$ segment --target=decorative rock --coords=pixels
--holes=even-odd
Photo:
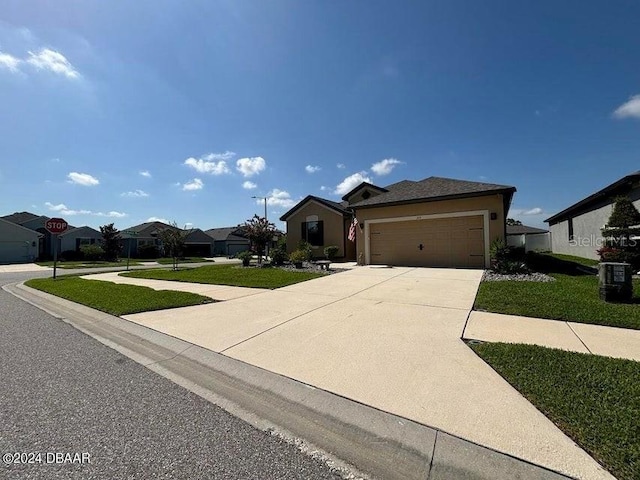
[[[528,274],[499,274],[492,271],[486,270],[483,276],[483,281],[521,281],[544,282],[552,282],[556,279],[546,274],[535,272]]]

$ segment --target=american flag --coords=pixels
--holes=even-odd
[[[357,218],[354,217],[349,230],[348,239],[353,242],[355,242],[356,236],[356,227],[358,224]]]

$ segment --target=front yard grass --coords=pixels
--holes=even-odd
[[[96,261],[58,261],[57,268],[67,269],[86,268],[113,267],[126,267],[126,260],[123,261],[116,262]],[[41,266],[53,267],[54,263],[53,261],[45,261],[43,262],[35,262]],[[128,264],[131,266],[138,266],[142,264],[132,261]]]
[[[574,276],[563,274],[552,274],[556,282],[503,281],[481,282],[475,302],[474,309],[506,314],[579,322],[635,329],[640,329],[640,298],[636,295],[631,304],[606,303],[598,298],[598,277],[591,275]],[[640,287],[640,282],[635,278],[633,289],[637,292]]]
[[[175,271],[162,269],[148,270],[142,270],[120,274],[123,276],[152,279],[198,283],[272,289],[283,287],[323,276],[323,274],[310,272],[299,272],[277,268],[263,268],[241,267],[234,265],[213,265]]]
[[[528,345],[495,343],[472,344],[471,348],[560,428],[620,480],[637,480],[640,476],[640,363],[629,360],[617,359]]]
[[[211,298],[191,293],[166,290],[158,291],[146,287],[118,284],[111,282],[84,279],[74,276],[55,279],[49,278],[28,280],[25,285],[102,311],[117,316],[148,311],[211,303]]]
[[[213,262],[213,260],[208,260],[202,257],[186,257],[186,258],[178,260],[178,264],[187,263],[198,263]],[[160,264],[164,264],[171,265],[173,264],[174,259],[169,257],[167,258],[159,258],[155,260]],[[149,260],[152,261],[154,260]]]

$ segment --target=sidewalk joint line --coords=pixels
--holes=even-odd
[[[577,333],[572,327],[569,322],[566,321],[565,323],[578,339],[591,355],[592,354],[594,353],[591,350],[585,343]]]

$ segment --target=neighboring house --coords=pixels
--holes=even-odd
[[[595,259],[599,258],[596,252],[602,246],[604,241],[601,230],[607,223],[612,212],[615,198],[619,196],[628,196],[637,208],[640,208],[640,170],[624,177],[583,199],[545,220],[549,225],[551,236],[551,250],[555,253],[560,253]]]
[[[39,247],[43,234],[37,232],[7,220],[0,218],[0,264],[21,263],[33,262],[39,256]]]
[[[522,225],[506,225],[506,238],[508,246],[523,248],[527,251],[546,251],[550,250],[550,235],[548,230]]]
[[[130,257],[138,257],[140,247],[147,246],[155,246],[160,249],[162,244],[159,235],[162,230],[175,227],[162,222],[157,221],[153,222],[148,222],[127,228],[120,231],[120,235],[122,239],[122,244],[123,248],[121,254],[124,258],[130,253]]]
[[[241,227],[238,226],[234,227],[226,227],[209,229],[205,233],[214,240],[214,245],[213,254],[216,255],[231,257],[239,253],[250,249],[250,242],[246,237]]]
[[[162,248],[162,243],[160,234],[163,230],[177,228],[162,222],[157,221],[145,223],[127,228],[120,232],[123,247],[121,255],[125,257],[129,254],[129,248],[131,257],[138,257],[140,248],[144,246],[155,246],[160,250],[159,254],[163,255]],[[185,230],[178,228],[182,232],[186,233],[185,242],[185,256],[209,256],[212,254],[214,242],[209,235],[199,229]],[[132,235],[130,232],[136,232]]]
[[[516,187],[436,177],[430,177],[420,181],[405,180],[383,187],[364,182],[342,197],[343,202],[339,203],[309,195],[280,218],[287,223],[287,247],[289,251],[295,250],[300,240],[305,240],[312,244],[315,257],[323,257],[323,247],[334,245],[339,247],[339,256],[347,260],[359,259],[366,264],[482,268],[490,265],[489,246],[494,239],[505,239],[506,216]],[[356,239],[355,244],[346,238],[353,218],[357,218]]]
[[[88,226],[84,226],[80,227],[71,227],[61,234],[57,235],[60,243],[58,252],[61,253],[67,251],[74,251],[78,252],[82,246],[94,244],[100,245],[102,241],[102,235],[100,231]]]
[[[185,238],[185,249],[184,254],[185,256],[200,257],[210,257],[213,255],[214,247],[214,243],[215,243],[211,237],[201,229],[194,229],[186,231],[188,232]]]

